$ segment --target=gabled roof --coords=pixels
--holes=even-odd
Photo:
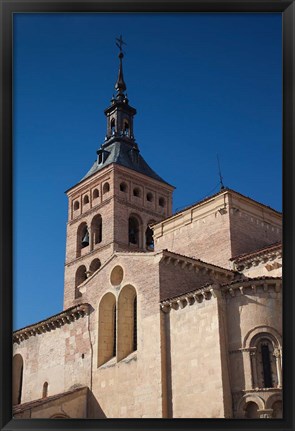
[[[88,386],[81,386],[74,388],[71,390],[57,394],[43,398],[38,399],[24,403],[13,406],[13,414],[17,414],[26,410],[38,407],[45,404],[73,394],[84,390],[88,390]]]
[[[140,173],[161,182],[168,183],[155,173],[140,154],[134,154],[134,150],[132,146],[127,144],[123,139],[119,139],[108,145],[104,150],[104,161],[101,163],[95,162],[85,176],[80,180],[82,181],[92,175],[100,171],[107,166],[113,163],[120,165]]]
[[[158,252],[155,253],[158,254],[163,254],[163,257],[171,257],[176,259],[183,260],[193,263],[198,263],[205,266],[209,267],[212,269],[216,269],[216,271],[220,271],[224,273],[229,274],[233,276],[238,274],[238,271],[222,267],[209,262],[204,261],[198,258],[192,257],[193,256],[188,256],[174,252],[171,251],[167,249],[163,249]]]

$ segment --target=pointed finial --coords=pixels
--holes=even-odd
[[[115,85],[115,89],[117,90],[119,94],[122,94],[126,89],[127,88],[123,77],[123,71],[122,60],[124,56],[122,49],[122,45],[126,45],[122,38],[122,35],[120,35],[120,38],[116,38],[116,44],[118,47],[120,51],[119,56],[120,61],[118,77],[117,81]]]

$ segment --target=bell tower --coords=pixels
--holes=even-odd
[[[83,178],[73,187],[66,192],[68,197],[68,214],[66,248],[64,299],[64,309],[82,301],[80,289],[89,277],[93,277],[97,275],[102,264],[117,251],[153,252],[153,237],[150,225],[172,215],[172,195],[174,187],[167,183],[151,169],[141,155],[134,136],[134,117],[136,113],[136,109],[129,105],[123,73],[123,66],[122,37],[116,41],[119,48],[119,67],[118,78],[115,84],[116,95],[112,97],[110,106],[104,112],[107,122],[105,140],[97,152],[97,157],[93,165]]]

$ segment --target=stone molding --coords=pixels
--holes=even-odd
[[[252,267],[257,266],[262,263],[263,264],[267,264],[268,262],[272,262],[269,266],[270,266],[269,270],[281,267],[282,265],[277,262],[273,260],[282,258],[282,244],[277,244],[271,248],[270,250],[271,246],[267,247],[266,248],[246,255],[230,259],[233,261],[235,269],[240,272],[244,270]]]
[[[263,277],[259,278],[250,278],[246,280],[235,281],[228,285],[224,285],[221,287],[221,291],[231,297],[234,297],[238,295],[243,295],[247,294],[252,293],[256,294],[259,287],[265,292],[268,292],[272,287],[276,293],[280,292],[282,288],[282,277]]]
[[[91,307],[89,303],[84,303],[72,307],[62,312],[47,319],[13,332],[13,342],[20,344],[22,341],[34,336],[57,329],[66,324],[69,324],[83,316],[89,315]]]
[[[205,300],[210,300],[210,299],[219,297],[220,293],[219,289],[219,285],[215,284],[211,284],[207,286],[202,288],[200,288],[195,290],[173,298],[165,300],[160,302],[160,308],[164,313],[168,313],[172,309],[177,310],[182,309],[188,305],[190,306],[196,304],[201,303]]]
[[[175,266],[179,265],[183,268],[186,268],[190,270],[194,270],[197,273],[201,272],[213,275],[223,275],[231,281],[238,272],[232,270],[221,267],[204,261],[172,252],[166,249],[163,250],[158,253],[161,254],[162,252],[162,261],[167,264],[171,264]]]

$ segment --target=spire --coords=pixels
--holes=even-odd
[[[133,118],[136,113],[136,109],[129,105],[129,101],[126,94],[124,93],[126,89],[126,85],[124,81],[123,74],[122,60],[124,56],[122,49],[122,44],[126,45],[121,36],[116,39],[116,44],[120,50],[119,55],[120,64],[119,65],[119,72],[117,81],[114,88],[117,90],[117,94],[111,98],[111,104],[104,112],[107,118],[107,129],[103,148],[106,148],[114,142],[123,142],[130,147],[137,149],[133,132]]]
[[[116,38],[116,44],[120,50],[119,57],[120,62],[119,69],[118,77],[115,87],[116,91],[117,89],[118,95],[122,95],[126,89],[126,85],[124,81],[123,74],[123,69],[122,60],[124,56],[122,49],[122,45],[127,43],[123,42],[122,35],[120,35],[120,38]]]

